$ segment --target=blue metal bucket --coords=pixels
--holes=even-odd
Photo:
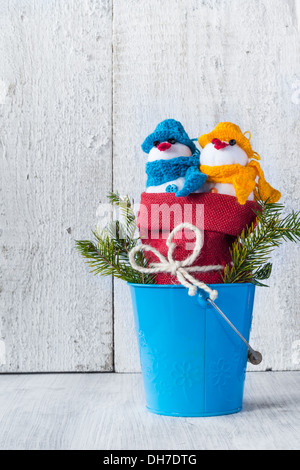
[[[147,407],[152,413],[174,416],[209,416],[229,414],[239,412],[242,408],[243,392],[248,351],[246,346],[219,314],[198,294],[194,297],[190,297],[186,288],[180,285],[152,285],[130,284],[144,385],[146,397]],[[220,294],[215,302],[248,342],[251,328],[255,286],[251,284],[215,284],[209,286]]]

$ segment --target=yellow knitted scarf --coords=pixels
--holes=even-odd
[[[213,167],[205,165],[200,165],[201,172],[208,175],[207,182],[222,183],[228,183],[233,184],[238,201],[241,205],[245,204],[249,196],[253,190],[256,195],[258,191],[260,197],[264,200],[269,200],[269,202],[276,202],[281,198],[281,193],[272,187],[265,179],[264,174],[258,162],[256,161],[250,161],[246,166],[242,166],[239,164],[226,165]],[[256,182],[256,178],[258,175],[258,182]]]

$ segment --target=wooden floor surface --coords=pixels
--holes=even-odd
[[[205,418],[176,418],[153,415],[145,409],[141,374],[57,374],[35,375],[0,375],[0,449],[54,449],[149,450],[243,449],[300,449],[300,372],[248,372],[246,380],[243,412],[233,415]]]

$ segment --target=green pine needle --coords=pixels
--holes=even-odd
[[[255,228],[253,224],[243,231],[232,246],[230,251],[232,262],[225,267],[223,277],[224,283],[229,283],[250,282],[256,285],[267,286],[260,281],[268,279],[272,271],[272,266],[270,259],[275,248],[279,247],[284,241],[289,241],[296,242],[300,240],[300,212],[294,212],[283,217],[284,205],[276,203],[269,203],[268,201],[256,200],[259,206],[259,210],[255,212],[257,217],[257,224]]]
[[[273,251],[285,241],[296,242],[300,240],[300,212],[293,212],[284,217],[284,205],[276,203],[269,203],[268,201],[256,200],[260,210],[256,211],[257,225],[252,224],[244,229],[230,249],[232,262],[225,267],[223,277],[224,283],[239,283],[250,282],[259,286],[267,286],[262,282],[270,277],[272,270],[272,265],[270,261]],[[111,275],[131,283],[155,284],[155,275],[140,273],[131,267],[129,260],[129,252],[140,242],[140,238],[136,235],[137,223],[134,211],[134,201],[127,196],[123,197],[118,193],[110,192],[107,197],[113,206],[119,209],[122,221],[116,219],[100,231],[93,231],[93,240],[76,240],[76,247],[79,253],[85,258],[93,273],[105,276]],[[136,254],[136,262],[141,266],[148,267],[149,259],[142,251]]]
[[[137,228],[136,219],[134,212],[134,201],[127,196],[123,198],[117,193],[109,193],[108,198],[113,205],[120,208],[120,211],[123,218],[123,224],[118,220],[113,221],[106,227],[100,231],[92,231],[94,240],[79,240],[75,241],[76,247],[80,254],[86,259],[86,263],[90,266],[92,274],[106,276],[112,275],[117,278],[132,283],[141,283],[145,284],[154,283],[154,276],[141,273],[132,268],[129,259],[129,253],[140,241],[139,237],[134,237]],[[143,252],[139,252],[136,256],[136,261],[140,266],[147,267],[150,262]]]

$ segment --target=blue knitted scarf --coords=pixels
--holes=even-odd
[[[158,160],[146,163],[146,173],[148,177],[146,186],[157,186],[167,182],[175,180],[180,177],[184,177],[187,171],[190,167],[194,167],[198,169],[200,165],[200,155],[199,150],[190,157],[179,157],[168,160]]]

